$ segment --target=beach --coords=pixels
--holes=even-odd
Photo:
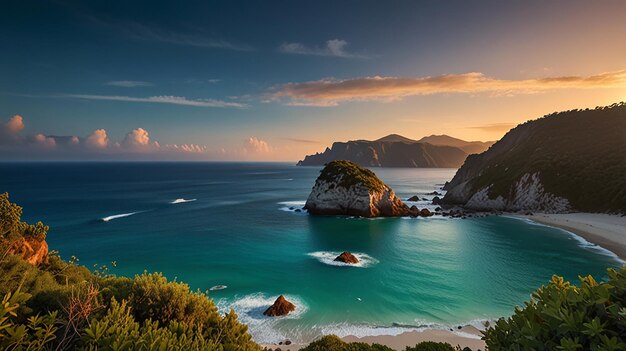
[[[600,246],[614,253],[623,260],[626,260],[626,216],[595,213],[578,213],[556,214],[548,214],[536,213],[532,215],[515,215],[546,225],[556,227],[569,231],[580,236],[590,242]]]
[[[443,330],[437,329],[429,329],[421,331],[408,331],[398,335],[383,335],[359,337],[353,336],[346,336],[341,339],[346,342],[364,342],[370,344],[376,343],[384,345],[397,350],[403,350],[408,346],[414,346],[419,343],[425,341],[445,342],[454,346],[469,347],[473,350],[485,350],[485,342],[479,338],[482,336],[480,330],[473,326],[467,325],[456,331]],[[292,345],[263,345],[261,346],[273,349],[279,348],[282,350],[295,351],[307,346],[305,345],[290,344]]]

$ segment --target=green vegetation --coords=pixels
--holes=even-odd
[[[594,109],[574,110],[550,114],[536,120],[527,122],[513,129],[500,141],[484,154],[471,156],[457,174],[464,174],[464,168],[468,169],[472,176],[472,191],[474,192],[492,184],[490,198],[500,197],[509,198],[512,185],[526,173],[532,174],[538,172],[546,191],[569,200],[573,208],[580,211],[599,212],[619,212],[626,213],[626,132],[626,103],[620,103]]]
[[[369,344],[361,342],[353,342],[347,343],[343,341],[338,337],[334,335],[329,335],[323,337],[318,340],[311,343],[300,351],[392,351],[394,350],[384,345],[376,344]],[[425,341],[418,344],[413,347],[406,347],[405,351],[452,351],[461,350],[459,347],[455,348],[447,343]]]
[[[9,202],[7,193],[0,196],[0,250],[0,295],[3,299],[0,309],[0,350],[200,350],[245,351],[260,350],[259,346],[252,341],[246,326],[238,322],[237,316],[232,310],[224,316],[220,315],[212,300],[203,292],[191,292],[186,284],[168,280],[160,274],[142,274],[133,278],[117,277],[109,274],[105,266],[93,272],[77,264],[76,257],[66,262],[53,252],[49,254],[47,260],[37,265],[30,264],[14,251],[15,243],[26,240],[44,240],[47,227],[40,223],[34,226],[21,222],[21,208]]]
[[[608,282],[598,283],[590,276],[581,279],[581,286],[577,287],[555,276],[549,284],[537,290],[523,309],[517,309],[512,317],[500,320],[493,326],[486,330],[484,338],[489,351],[512,350],[563,350],[567,351],[582,350],[626,350],[626,266],[618,271],[608,269],[609,278]]]
[[[348,188],[361,184],[373,191],[378,191],[384,189],[385,185],[373,172],[350,161],[342,160],[328,162],[322,170],[318,180],[323,180],[327,182],[332,182],[339,181],[338,186]]]

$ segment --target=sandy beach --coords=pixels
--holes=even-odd
[[[354,336],[348,336],[341,338],[346,342],[363,342],[371,344],[376,343],[385,345],[396,350],[403,350],[408,346],[414,346],[419,343],[425,341],[445,342],[454,346],[469,347],[473,350],[485,350],[485,345],[484,341],[479,339],[482,335],[480,331],[473,326],[467,325],[460,329],[455,331],[431,329],[420,331],[408,331],[398,335],[385,335],[358,337]],[[291,344],[293,345],[261,345],[273,349],[279,348],[282,350],[295,351],[307,346],[303,345]]]
[[[626,260],[626,216],[594,213],[543,214],[539,213],[532,215],[517,215],[515,216],[526,218],[539,223],[564,229],[580,236],[590,242],[600,246],[614,253],[623,260]]]

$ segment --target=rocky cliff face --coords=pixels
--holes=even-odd
[[[30,237],[22,237],[13,242],[8,250],[8,254],[17,255],[21,256],[25,261],[33,265],[40,265],[48,262],[48,251],[49,251],[47,242],[43,239],[38,239]]]
[[[392,189],[377,178],[374,173],[349,161],[334,161],[327,164],[316,181],[305,205],[309,213],[323,215],[352,215],[366,217],[393,216],[405,216],[409,214],[409,209],[395,194]]]
[[[454,168],[460,167],[468,154],[458,147],[439,145],[432,145],[428,143],[422,143],[405,138],[403,139],[386,137],[375,141],[360,140],[344,142],[334,142],[331,148],[326,148],[325,152],[307,156],[297,165],[306,166],[322,165],[335,160],[349,160],[359,165],[369,167],[389,167]]]
[[[471,209],[517,211],[524,210],[559,213],[573,210],[593,212],[626,212],[626,176],[626,124],[626,104],[616,104],[611,106],[592,110],[575,110],[552,114],[520,125],[510,131],[487,151],[476,155],[470,155],[451,181],[445,185],[446,194],[443,200],[443,204],[462,205]]]

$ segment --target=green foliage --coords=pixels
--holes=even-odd
[[[523,309],[517,308],[514,315],[507,319],[501,319],[483,333],[489,351],[513,350],[626,350],[626,266],[619,271],[608,269],[609,281],[605,283],[598,283],[590,276],[581,278],[581,286],[577,287],[559,277],[554,276],[549,284],[537,290]]]
[[[450,345],[451,344],[440,342],[424,341],[418,344],[414,347],[407,347],[405,351],[454,351],[457,350]]]
[[[489,191],[491,199],[501,196],[508,199],[511,195],[512,187],[524,174],[538,173],[546,191],[569,200],[573,208],[580,211],[601,212],[609,211],[626,213],[626,130],[626,104],[620,103],[606,107],[589,110],[574,110],[551,114],[518,126],[510,131],[486,153],[470,156],[455,177],[470,172],[473,176],[471,182],[473,192],[492,185]]]
[[[56,325],[57,312],[53,312],[43,316],[36,315],[30,317],[24,322],[19,321],[18,311],[21,305],[29,299],[30,295],[22,292],[18,289],[14,294],[9,293],[5,295],[0,305],[0,349],[5,350],[53,350],[53,343],[56,338],[56,333],[58,329]]]
[[[34,225],[29,224],[21,221],[22,207],[10,202],[8,193],[4,193],[0,194],[0,238],[4,242],[10,240],[19,239],[23,237],[31,237],[40,240],[44,239],[49,228],[41,222],[38,222]]]
[[[385,188],[385,184],[371,171],[356,164],[350,161],[342,160],[328,162],[322,170],[318,180],[323,180],[327,182],[332,182],[339,181],[338,186],[346,188],[350,188],[361,183],[370,190],[380,190]]]
[[[114,298],[105,316],[99,319],[94,319],[89,327],[84,330],[81,350],[179,350],[183,351],[208,350],[225,350],[219,344],[219,340],[206,339],[196,327],[179,322],[173,321],[161,328],[157,321],[147,320],[142,323],[136,321],[130,309],[125,301],[118,303]]]
[[[343,341],[338,337],[334,335],[327,335],[311,343],[300,351],[392,351],[394,350],[384,345],[376,344],[371,345],[366,343],[356,342],[347,343]]]

